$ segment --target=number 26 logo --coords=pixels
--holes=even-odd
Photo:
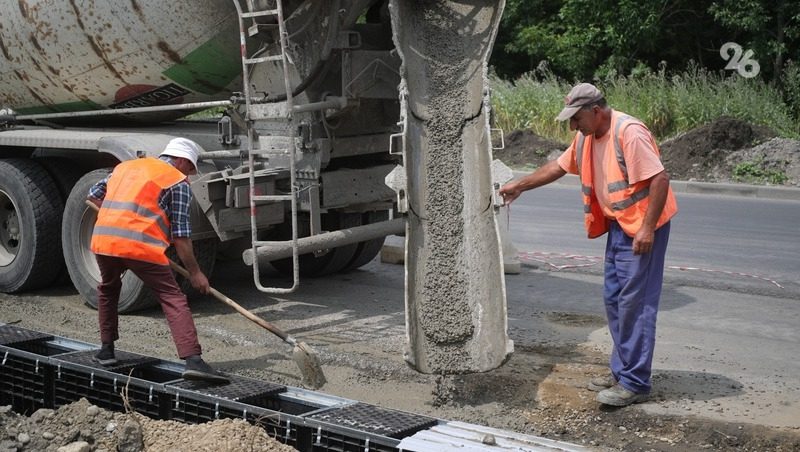
[[[758,62],[752,58],[755,53],[751,50],[743,51],[742,47],[738,44],[734,42],[727,42],[720,47],[720,56],[729,63],[725,67],[726,70],[736,70],[740,76],[747,78],[752,78],[758,75],[760,71],[760,66]]]

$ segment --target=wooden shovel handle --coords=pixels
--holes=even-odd
[[[279,337],[284,341],[288,341],[288,334],[272,324],[259,317],[240,305],[230,298],[211,286],[210,289],[210,293],[218,300],[226,304],[234,309],[242,315],[265,329],[266,329]],[[171,268],[184,277],[190,279],[189,272],[181,265],[170,259],[169,261]]]

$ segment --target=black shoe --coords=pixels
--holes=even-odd
[[[112,343],[102,344],[100,351],[94,356],[93,360],[99,364],[103,366],[109,366],[117,364],[114,351],[114,346],[113,341]]]
[[[187,380],[198,380],[222,384],[226,384],[230,382],[228,378],[219,372],[215,370],[209,365],[198,355],[194,355],[186,358],[186,367],[181,377]]]

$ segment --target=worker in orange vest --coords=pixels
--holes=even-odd
[[[597,400],[605,405],[624,406],[645,400],[651,390],[651,373],[658,306],[662,287],[665,254],[669,236],[670,220],[677,212],[677,205],[669,184],[669,178],[661,162],[659,150],[651,133],[641,121],[609,107],[602,93],[593,84],[581,83],[572,88],[557,119],[561,121],[569,120],[570,130],[578,130],[568,149],[557,159],[549,162],[530,174],[505,185],[499,189],[506,205],[512,202],[523,192],[553,182],[568,173],[579,174],[583,196],[585,224],[589,238],[596,238],[608,232],[604,273],[604,300],[613,346],[610,358],[610,375],[592,379],[587,387],[598,392]]]
[[[179,287],[171,270],[165,251],[172,244],[189,274],[192,286],[204,295],[210,292],[209,281],[201,270],[194,255],[191,236],[190,207],[193,195],[186,176],[197,173],[197,160],[202,149],[196,142],[183,138],[175,138],[170,141],[158,158],[135,159],[120,163],[108,177],[100,181],[90,189],[88,200],[100,207],[91,242],[101,274],[101,281],[98,287],[98,312],[102,347],[94,359],[102,365],[109,366],[117,363],[114,351],[114,341],[118,339],[118,303],[122,284],[121,275],[127,270],[132,271],[157,297],[165,314],[179,357],[187,361],[182,378],[227,383],[229,378],[216,371],[201,358],[201,349],[187,299]]]

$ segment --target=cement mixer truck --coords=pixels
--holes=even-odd
[[[69,279],[89,306],[95,306],[99,272],[88,246],[96,214],[84,204],[88,188],[124,160],[157,155],[172,137],[189,137],[204,148],[198,175],[193,178],[193,237],[200,266],[209,275],[221,255],[242,257],[252,267],[255,286],[268,294],[296,291],[302,277],[345,271],[363,266],[377,255],[387,235],[406,234],[406,305],[408,340],[406,360],[422,372],[463,372],[487,370],[501,365],[513,348],[506,334],[506,303],[496,219],[496,178],[492,178],[486,63],[497,29],[504,1],[334,0],[110,0],[102,2],[1,1],[0,9],[0,292],[24,292]],[[155,302],[134,274],[125,274],[119,311],[129,312],[148,307]],[[263,270],[267,263],[290,277],[277,281]],[[209,119],[184,119],[190,114],[211,109],[217,114]]]

